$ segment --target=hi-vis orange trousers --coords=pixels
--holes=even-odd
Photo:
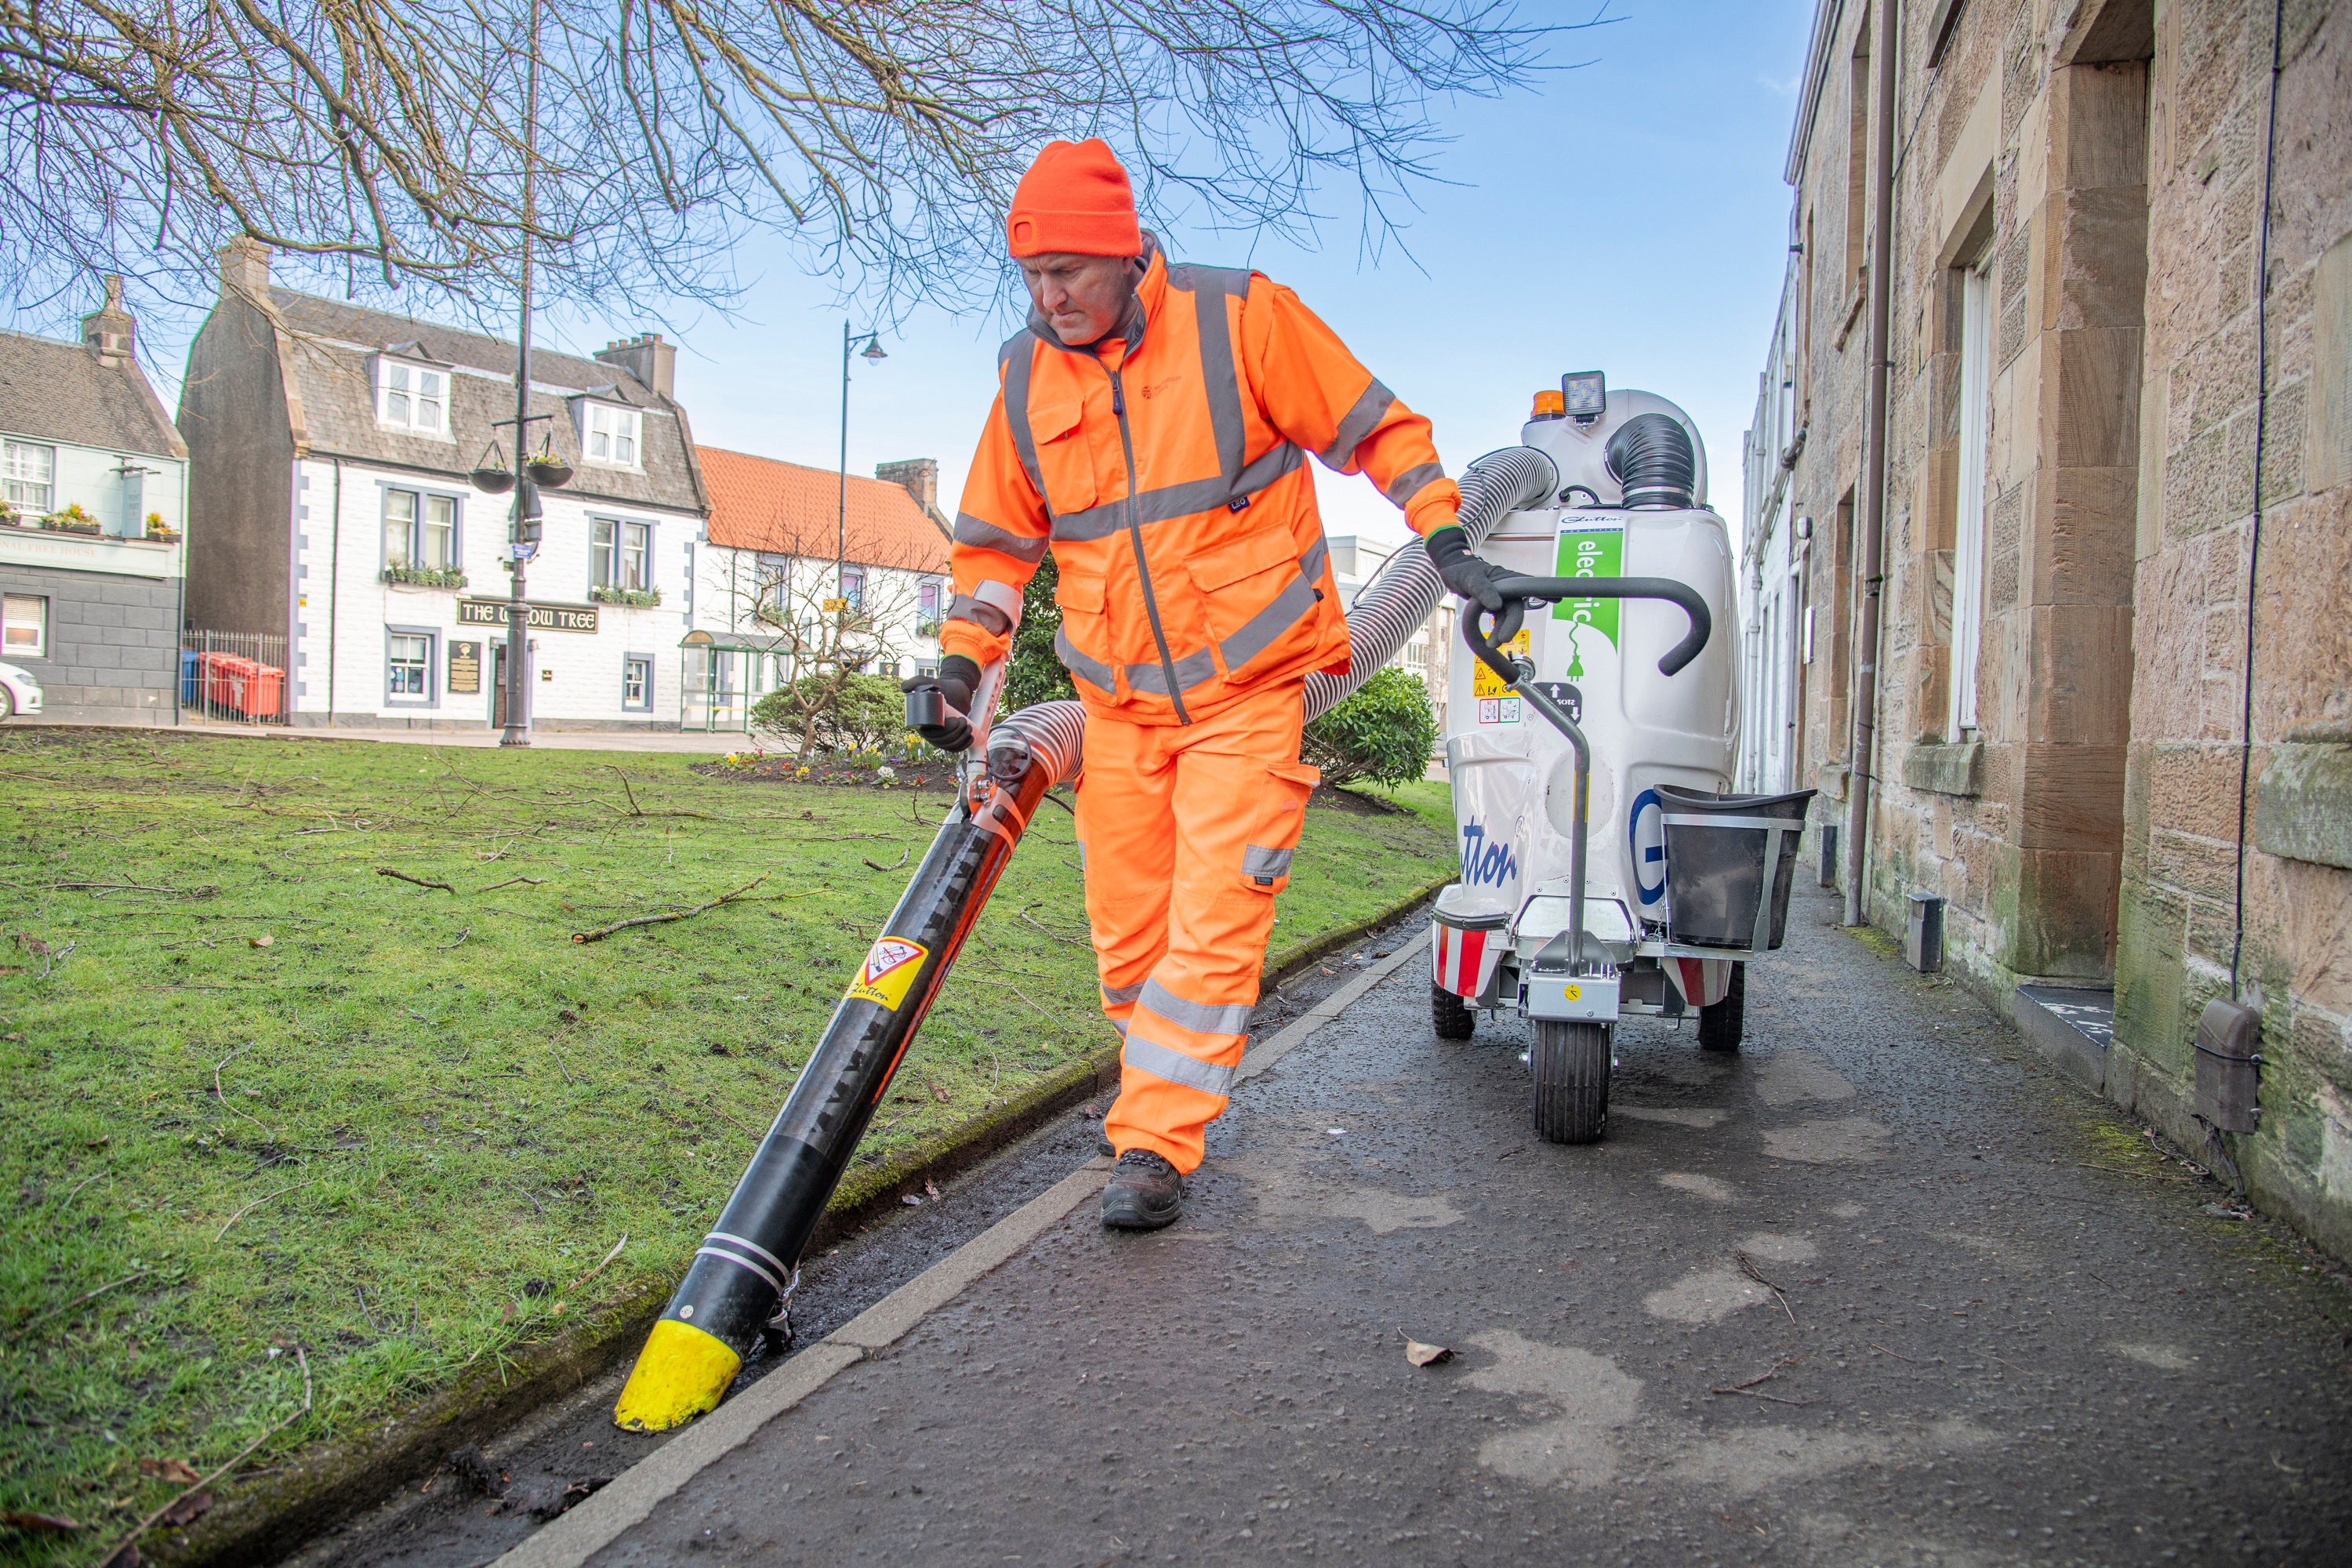
[[[1156,1152],[1186,1173],[1202,1163],[1205,1125],[1223,1111],[1244,1045],[1278,892],[1286,886],[1307,799],[1320,773],[1299,762],[1303,683],[1286,679],[1189,725],[1136,725],[1093,711],[1087,717],[1084,773],[1077,793],[1077,828],[1105,1012],[1123,1038],[1121,1089],[1106,1120],[1106,1134],[1120,1153],[1138,1147]]]

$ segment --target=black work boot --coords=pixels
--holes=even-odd
[[[1102,1224],[1107,1227],[1131,1230],[1154,1230],[1172,1223],[1181,1214],[1182,1200],[1182,1177],[1173,1165],[1156,1152],[1139,1148],[1121,1153],[1102,1194]]]

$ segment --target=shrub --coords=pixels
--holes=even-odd
[[[829,673],[810,676],[762,697],[751,709],[751,722],[753,730],[782,738],[797,747],[804,734],[812,738],[818,750],[832,752],[872,752],[897,739],[904,732],[905,700],[898,680],[886,676]]]
[[[1438,741],[1438,730],[1422,678],[1391,666],[1374,672],[1352,695],[1305,728],[1301,760],[1322,770],[1324,784],[1334,786],[1359,782],[1395,784],[1421,779]]]
[[[1075,688],[1053,645],[1062,619],[1054,597],[1057,583],[1056,564],[1049,551],[1024,588],[1022,622],[1014,633],[1008,658],[1003,705],[1012,711],[1041,701],[1076,698]]]

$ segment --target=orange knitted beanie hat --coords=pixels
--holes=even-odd
[[[1047,143],[1016,187],[1006,226],[1010,254],[1016,258],[1049,252],[1123,257],[1140,255],[1143,245],[1128,174],[1105,141],[1092,138],[1080,142],[1056,141]]]

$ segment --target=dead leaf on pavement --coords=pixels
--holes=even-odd
[[[78,1531],[84,1527],[79,1522],[64,1517],[28,1511],[8,1511],[0,1514],[0,1523],[19,1531],[60,1533]]]
[[[200,1479],[199,1473],[184,1460],[173,1458],[154,1457],[139,1458],[139,1468],[142,1474],[182,1485],[193,1484]]]
[[[1410,1365],[1423,1367],[1441,1363],[1450,1359],[1454,1352],[1449,1348],[1423,1342],[1414,1340],[1400,1327],[1397,1331],[1405,1342],[1405,1354]]]
[[[214,1497],[208,1490],[190,1494],[176,1500],[165,1510],[160,1517],[162,1523],[173,1527],[184,1526],[208,1510],[213,1506]]]

